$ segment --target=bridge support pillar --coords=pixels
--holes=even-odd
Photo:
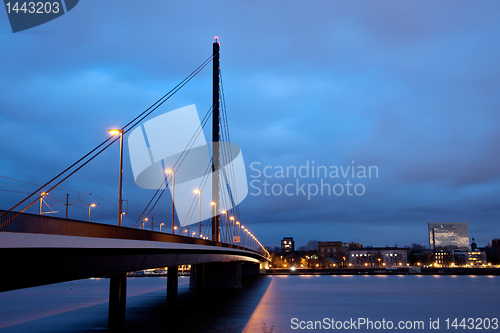
[[[127,277],[126,273],[117,274],[111,275],[110,280],[109,306],[108,319],[108,325],[109,329],[115,330],[124,328],[125,324],[126,298],[126,291]]]
[[[171,308],[176,306],[177,305],[178,283],[178,266],[169,266],[167,272],[167,306]]]
[[[241,267],[242,276],[243,275],[259,275],[260,273],[260,264],[258,263],[246,262],[242,262]]]
[[[238,288],[242,288],[242,277],[241,262],[223,262],[219,263],[210,263],[193,265],[191,269],[190,284],[190,288],[202,293],[206,289]]]
[[[190,276],[190,284],[189,288],[194,290],[199,294],[203,293],[204,291],[204,268],[205,264],[194,264],[196,265],[191,265]]]

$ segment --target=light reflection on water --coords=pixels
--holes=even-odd
[[[252,286],[233,293],[224,292],[226,299],[215,304],[212,299],[205,300],[185,297],[183,302],[206,302],[197,313],[190,312],[191,304],[184,305],[180,318],[186,321],[201,321],[200,325],[191,324],[184,326],[182,332],[228,332],[229,325],[234,325],[248,333],[262,333],[262,324],[275,327],[274,332],[291,332],[291,319],[308,320],[322,320],[326,317],[344,321],[361,317],[374,321],[383,319],[395,322],[402,320],[423,320],[427,326],[430,319],[440,318],[441,329],[431,331],[450,331],[443,328],[445,318],[481,318],[498,316],[499,311],[498,298],[500,294],[500,276],[486,276],[356,275],[292,275],[288,276],[262,276]],[[109,284],[109,279],[88,279],[8,292],[0,293],[0,332],[72,332],[106,331]],[[159,320],[152,315],[147,317],[150,313],[164,317],[166,278],[162,277],[128,278],[127,319],[128,331],[169,332],[164,325],[165,319]],[[180,296],[188,293],[188,277],[179,277]],[[211,306],[215,308],[208,314],[198,313]]]
[[[450,331],[445,328],[445,318],[490,318],[499,317],[500,307],[497,300],[500,295],[500,276],[459,276],[385,275],[321,276],[321,279],[312,281],[302,276],[290,276],[285,280],[273,280],[267,291],[245,327],[248,333],[262,333],[260,328],[265,321],[267,327],[275,325],[275,332],[291,332],[291,318],[307,321],[322,320],[327,317],[343,321],[362,317],[375,321],[385,319],[396,323],[401,320],[424,320],[428,331],[429,319],[440,319],[440,329],[431,331]],[[361,333],[366,330],[356,330]]]

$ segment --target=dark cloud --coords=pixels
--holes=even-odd
[[[220,35],[223,81],[232,140],[241,146],[249,175],[252,161],[271,166],[302,166],[308,161],[327,166],[376,165],[380,177],[362,180],[367,192],[362,196],[316,196],[308,200],[301,196],[250,196],[240,205],[245,222],[264,243],[275,246],[283,236],[295,236],[299,245],[311,239],[358,241],[372,245],[426,243],[426,223],[438,221],[465,221],[481,246],[499,233],[495,226],[500,214],[495,198],[500,188],[500,161],[498,157],[500,115],[498,45],[500,3],[492,0],[473,4],[466,1],[428,1],[408,2],[384,0],[359,2],[319,1],[307,5],[302,1],[219,1],[217,6],[205,1],[175,2],[153,1],[145,5],[138,1],[86,1],[61,18],[25,32],[0,34],[0,64],[1,109],[0,174],[41,184],[107,138],[107,128],[123,126],[174,86],[211,54],[212,36]],[[112,148],[66,186],[116,201],[117,146]],[[159,110],[157,114],[194,103],[203,116],[211,104],[211,72],[208,68]],[[125,190],[131,210],[142,211],[152,192],[135,187],[129,163],[125,167]],[[3,209],[23,194],[1,194]],[[156,215],[167,215],[169,198],[165,198]],[[0,14],[0,30],[9,31],[7,16]],[[286,185],[288,179],[272,179],[273,183]],[[115,222],[110,216],[99,216],[103,222]],[[64,200],[64,192],[53,194]]]

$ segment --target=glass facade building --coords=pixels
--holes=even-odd
[[[458,223],[428,223],[429,239],[429,244],[431,249],[437,251],[445,250],[449,251],[457,249],[469,251],[469,241],[468,226],[466,222],[460,222]]]

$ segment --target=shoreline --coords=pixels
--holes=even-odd
[[[298,269],[294,270],[288,269],[269,269],[261,271],[260,275],[479,275],[483,276],[485,275],[500,276],[500,268],[461,268],[457,267],[453,268],[425,268],[415,269],[415,267],[405,267],[401,268],[345,268],[323,269]],[[161,272],[163,273],[148,274],[134,273],[128,274],[128,277],[164,277],[168,274]],[[179,274],[179,276],[189,276],[188,272],[183,274]]]
[[[500,276],[500,268],[431,268],[420,268],[416,270],[412,267],[404,267],[402,268],[345,268],[323,269],[297,269],[292,271],[291,269],[267,269],[263,275],[489,275]]]

